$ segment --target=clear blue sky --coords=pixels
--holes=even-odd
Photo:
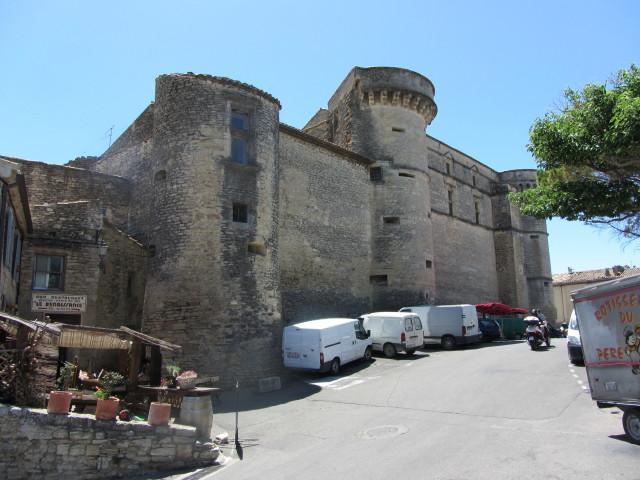
[[[563,89],[606,80],[619,69],[640,62],[640,2],[635,0],[567,1],[364,1],[160,1],[56,1],[0,0],[0,154],[60,164],[81,155],[99,155],[108,147],[110,127],[115,139],[154,98],[154,78],[161,73],[189,71],[229,77],[255,85],[281,99],[281,121],[300,128],[325,103],[352,66],[396,66],[412,69],[429,77],[435,83],[438,115],[427,132],[497,170],[536,167],[526,148],[530,123],[560,103]],[[624,246],[608,232],[554,219],[549,225],[552,271],[559,274],[569,267],[582,270],[620,264],[640,265],[640,246]]]

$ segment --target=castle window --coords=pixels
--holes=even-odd
[[[382,286],[387,286],[388,284],[388,276],[386,275],[373,275],[371,276],[370,277],[370,283],[371,285]]]
[[[382,172],[382,168],[380,167],[371,167],[369,170],[370,176],[370,180],[373,182],[378,182],[382,181],[383,177]]]
[[[133,290],[134,278],[135,272],[128,272],[126,290],[126,297],[129,298],[133,297]]]
[[[232,112],[231,127],[232,129],[239,130],[247,131],[249,126],[249,119],[247,114],[238,112]]]
[[[535,234],[537,235],[530,235],[530,239],[538,239],[539,237],[539,235]]]
[[[451,174],[451,167],[449,163],[446,163],[445,166],[446,170],[446,174],[449,175]]]
[[[478,200],[475,200],[474,202],[475,214],[475,223],[478,224],[480,223],[480,205]]]
[[[396,127],[392,127],[392,131],[395,132],[404,133],[405,131],[405,129],[404,128]]]
[[[427,259],[425,265],[426,265],[426,269],[431,269],[432,267],[432,260]]]
[[[36,255],[33,282],[33,290],[41,290],[54,289],[61,290],[63,285],[64,256]]]
[[[401,177],[411,178],[415,178],[415,175],[407,173],[401,172],[398,175]]]
[[[246,223],[248,222],[248,209],[246,204],[233,203],[233,207],[232,218],[233,222]]]
[[[476,178],[474,174],[472,177],[472,184],[475,188],[476,184]]]
[[[454,190],[451,189],[447,190],[448,202],[448,209],[449,215],[453,215],[453,191]]]
[[[233,162],[244,165],[249,164],[249,115],[245,113],[233,111],[231,117],[231,158]]]
[[[549,282],[548,281],[544,281],[543,283],[545,287],[548,287],[549,286]]]
[[[400,218],[396,216],[387,216],[382,218],[385,224],[399,224],[400,222]]]
[[[248,164],[247,145],[247,141],[242,138],[232,138],[232,160],[237,163],[242,164]]]
[[[155,175],[154,180],[155,178],[155,182],[162,182],[166,181],[166,170],[159,170]]]

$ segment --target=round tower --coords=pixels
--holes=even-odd
[[[519,295],[519,305],[543,310],[548,321],[554,321],[556,317],[555,308],[553,304],[552,277],[550,261],[546,220],[524,215],[516,208],[510,207],[510,234],[515,238],[514,265],[515,270],[521,269],[519,275],[526,283],[522,285]],[[507,191],[524,191],[537,186],[537,175],[535,170],[529,169],[520,169],[501,172],[498,177],[502,183],[508,185]]]
[[[370,171],[372,186],[372,258],[370,276],[374,309],[396,309],[402,306],[429,303],[435,299],[435,285],[431,212],[431,193],[425,130],[436,114],[437,109],[433,99],[435,91],[432,82],[420,74],[405,69],[382,67],[364,68],[356,67],[348,75],[329,102],[331,121],[331,137],[334,142],[376,161]]]
[[[278,372],[281,364],[280,353],[281,312],[278,288],[277,246],[278,170],[277,154],[280,103],[270,95],[249,85],[224,78],[191,74],[173,74],[159,76],[156,81],[153,142],[149,178],[152,202],[148,205],[151,256],[148,266],[144,313],[144,331],[183,346],[182,352],[175,360],[183,369],[195,369],[201,376],[219,375],[222,386],[234,384],[236,379],[245,384]]]

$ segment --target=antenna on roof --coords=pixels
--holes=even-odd
[[[107,131],[107,132],[109,136],[109,145],[108,149],[111,145],[112,141],[112,137],[113,129],[115,125],[112,125]]]

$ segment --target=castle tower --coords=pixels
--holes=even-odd
[[[356,67],[351,71],[330,100],[328,115],[330,120],[327,135],[331,141],[376,161],[369,171],[372,184],[372,260],[370,270],[373,309],[396,309],[401,306],[429,302],[435,299],[435,282],[432,235],[430,178],[428,168],[425,128],[436,115],[433,84],[424,76],[405,69],[382,67],[364,68]]]
[[[496,185],[492,200],[495,225],[494,237],[500,297],[504,302],[513,305],[542,309],[548,321],[554,321],[557,316],[553,305],[552,282],[546,220],[523,215],[508,201],[507,194],[514,191],[522,191],[536,186],[537,179],[535,170],[511,170],[499,174],[500,183]]]
[[[281,316],[277,248],[279,102],[268,94],[246,84],[223,78],[190,74],[174,74],[157,77],[156,96],[153,112],[153,140],[149,175],[152,185],[148,231],[151,252],[145,296],[143,330],[183,346],[182,354],[174,360],[182,367],[196,370],[200,375],[220,375],[222,386],[233,385],[237,379],[246,384],[279,371],[281,362],[276,352],[280,351]]]

